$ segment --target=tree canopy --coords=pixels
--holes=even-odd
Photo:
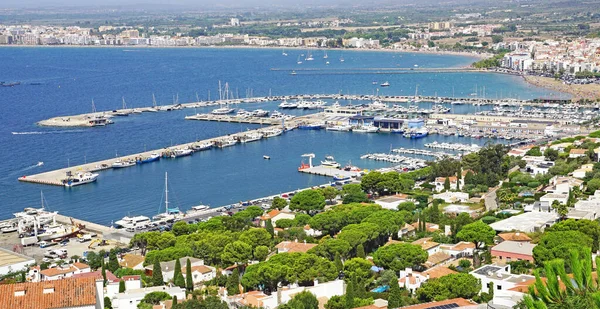
[[[425,262],[428,257],[428,253],[419,246],[407,243],[401,243],[399,244],[393,244],[381,247],[373,255],[373,262],[377,265],[398,272],[408,267],[411,267],[419,265]]]

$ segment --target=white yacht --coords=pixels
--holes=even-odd
[[[257,110],[252,111],[251,116],[256,117],[268,117],[269,113],[269,111],[266,111],[261,109],[257,109]]]
[[[367,126],[363,126],[357,127],[352,129],[352,132],[363,133],[377,133],[379,130],[379,128],[371,125],[365,125]]]
[[[230,114],[235,112],[235,109],[226,107],[221,107],[223,108],[218,108],[212,111],[211,110],[211,114],[218,115],[223,115]]]
[[[136,165],[136,164],[135,160],[123,160],[119,159],[112,164],[112,168],[114,168],[115,169],[128,167]]]
[[[66,179],[63,180],[63,184],[67,187],[71,187],[85,184],[90,183],[96,181],[99,175],[100,174],[88,172],[83,173],[79,172],[74,176],[70,175],[70,172],[69,172]]]
[[[192,208],[186,213],[192,214],[193,213],[202,212],[210,209],[210,206],[204,205],[197,205],[197,206],[190,207]]]
[[[194,151],[198,151],[207,150],[213,147],[213,142],[202,142],[200,143],[194,144],[193,143],[192,148]]]
[[[272,128],[272,129],[263,130],[264,137],[267,138],[278,136],[282,134],[284,130],[276,128]]]
[[[263,136],[263,134],[258,132],[253,132],[246,134],[241,137],[240,140],[241,143],[246,143],[260,140]]]
[[[342,166],[337,162],[335,160],[333,156],[326,156],[324,161],[321,161],[321,165],[325,166],[326,167],[338,168]]]
[[[237,145],[237,140],[231,137],[224,137],[226,138],[219,139],[219,140],[215,142],[215,145],[220,148],[223,148],[235,145],[236,143]]]
[[[346,132],[351,130],[352,128],[352,126],[348,125],[332,125],[334,126],[330,126],[326,127],[326,130],[331,131],[341,131]]]
[[[178,207],[173,208],[169,208],[168,189],[168,175],[166,171],[165,174],[165,193],[164,191],[165,199],[165,212],[163,213],[157,214],[151,218],[155,221],[166,221],[170,220],[179,219],[183,217],[183,215],[179,209]]]
[[[193,151],[192,149],[187,149],[175,148],[177,149],[172,149],[171,158],[176,158],[191,155]]]
[[[132,217],[126,216],[122,218],[122,219],[115,222],[116,225],[125,228],[134,228],[134,229],[140,226],[146,226],[151,223],[151,219],[145,216],[134,216]]]
[[[282,109],[293,109],[298,107],[298,103],[288,102],[284,100],[278,107]]]

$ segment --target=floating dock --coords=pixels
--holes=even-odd
[[[254,124],[269,125],[275,125],[281,123],[282,119],[277,119],[265,117],[240,117],[232,115],[223,115],[201,114],[190,116],[186,116],[185,119],[187,120],[208,121],[219,122],[242,123]]]

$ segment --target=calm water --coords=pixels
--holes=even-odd
[[[58,187],[19,183],[16,179],[20,176],[111,157],[237,132],[257,126],[236,124],[184,121],[183,116],[197,112],[192,109],[161,113],[150,113],[115,119],[117,124],[103,128],[71,129],[43,128],[35,125],[36,121],[54,116],[90,112],[93,98],[98,110],[118,109],[124,96],[129,107],[150,106],[153,92],[159,103],[171,104],[176,94],[181,102],[195,101],[196,94],[202,99],[218,97],[217,80],[229,82],[232,92],[242,97],[251,90],[255,96],[312,93],[334,93],[371,94],[379,87],[372,85],[373,81],[389,81],[393,86],[380,90],[380,94],[414,94],[417,83],[420,95],[452,96],[465,96],[485,86],[488,98],[498,95],[526,98],[559,96],[545,90],[527,85],[517,77],[503,75],[474,73],[381,75],[377,74],[324,74],[320,72],[300,72],[295,76],[269,69],[310,67],[321,68],[411,67],[416,64],[422,67],[462,66],[474,61],[469,57],[365,52],[329,51],[329,66],[318,52],[314,54],[315,61],[295,64],[300,51],[288,51],[289,57],[282,56],[280,50],[216,49],[149,49],[85,48],[0,48],[0,81],[22,81],[22,85],[11,88],[0,88],[0,178],[0,218],[7,218],[24,207],[39,205],[39,191],[43,190],[50,208],[65,214],[100,223],[108,223],[129,213],[152,215],[158,211],[162,195],[164,172],[168,170],[172,202],[183,209],[202,203],[216,206],[327,182],[327,178],[302,174],[296,171],[303,153],[314,152],[319,160],[327,154],[333,155],[342,163],[349,162],[367,168],[381,167],[387,164],[359,160],[360,155],[369,152],[387,152],[390,147],[420,147],[424,143],[436,140],[483,144],[483,140],[436,136],[418,140],[408,140],[398,135],[295,131],[283,136],[245,145],[199,153],[189,157],[102,173],[97,183],[68,190]],[[277,102],[241,106],[246,109],[275,109]],[[455,112],[464,113],[475,111],[472,107],[459,106]],[[265,153],[273,158],[269,161],[261,159]],[[41,167],[34,167],[39,160],[46,164]],[[338,61],[343,55],[344,63]]]

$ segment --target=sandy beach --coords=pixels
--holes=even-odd
[[[548,77],[532,76],[523,76],[524,80],[533,85],[541,87],[559,92],[568,93],[572,95],[572,100],[577,101],[581,99],[585,99],[595,101],[600,98],[600,85],[596,84],[576,85],[568,85],[559,80],[554,80],[556,79]]]

